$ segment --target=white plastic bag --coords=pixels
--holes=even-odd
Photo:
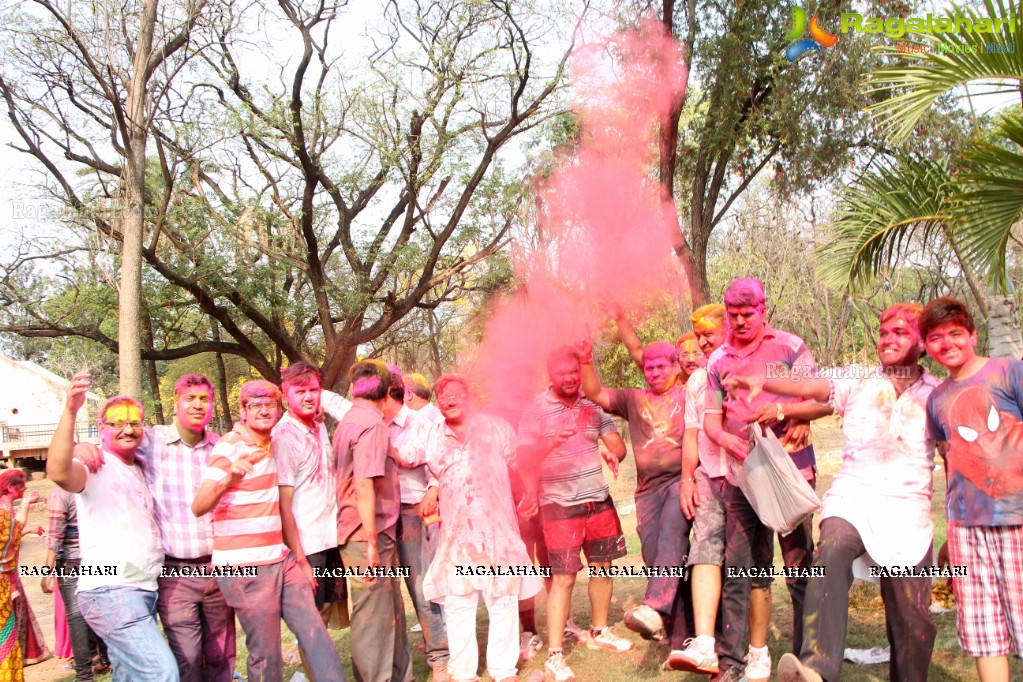
[[[750,453],[745,462],[732,468],[740,488],[764,525],[784,536],[796,529],[805,518],[821,508],[821,503],[814,490],[804,478],[771,429],[764,430],[757,422],[749,425],[750,441]]]

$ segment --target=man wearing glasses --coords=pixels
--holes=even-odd
[[[218,435],[207,428],[213,413],[214,387],[207,377],[187,373],[175,383],[175,416],[171,424],[145,427],[136,455],[154,502],[155,517],[165,556],[165,570],[159,580],[157,608],[170,647],[177,661],[181,682],[230,682],[235,668],[235,626],[233,610],[228,606],[211,571],[213,537],[211,517],[195,517],[191,512],[191,504],[200,487],[203,471],[209,463]],[[103,456],[92,444],[82,442],[75,447],[75,457],[95,474],[104,464]]]
[[[261,380],[245,382],[240,394],[241,421],[216,444],[191,511],[198,517],[213,511],[213,566],[225,569],[216,579],[228,604],[233,607],[246,636],[248,679],[264,682],[283,681],[280,620],[282,616],[296,637],[308,663],[306,672],[314,682],[344,682],[346,677],[338,655],[316,608],[310,578],[311,572],[293,525],[282,529],[277,470],[271,447],[271,433],[281,414],[281,391],[271,382]]]
[[[83,464],[72,460],[76,416],[85,401],[91,376],[87,371],[74,375],[65,406],[47,453],[47,475],[55,484],[76,495],[80,541],[81,565],[77,593],[81,613],[97,635],[107,643],[114,679],[128,679],[140,682],[177,682],[179,678],[177,663],[156,622],[157,580],[163,565],[163,551],[155,518],[153,499],[134,456],[142,438],[143,406],[128,395],[111,398],[100,411],[99,430],[106,466],[91,474]]]

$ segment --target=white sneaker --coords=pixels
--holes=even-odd
[[[570,617],[566,622],[563,638],[567,640],[573,640],[580,643],[585,643],[589,638],[589,632],[576,625]]]
[[[719,672],[719,662],[715,650],[715,640],[710,637],[698,637],[685,640],[685,650],[673,650],[664,664],[664,669],[709,674],[715,674]]]
[[[536,635],[530,632],[522,632],[520,639],[520,660],[524,662],[532,659],[540,648],[542,648],[542,640]]]
[[[553,680],[553,682],[568,682],[575,679],[574,673],[566,662],[562,653],[558,653],[553,655],[548,656],[545,662],[544,667],[546,675],[545,679]]]
[[[591,636],[586,643],[587,648],[595,650],[604,649],[619,652],[623,652],[631,650],[634,646],[633,642],[618,635],[613,626],[606,626],[595,636]]]
[[[769,650],[766,646],[758,650],[751,646],[746,657],[746,668],[745,675],[748,682],[767,682],[771,679],[772,661]]]

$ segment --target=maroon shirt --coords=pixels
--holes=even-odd
[[[400,492],[397,466],[394,458],[390,456],[390,442],[387,428],[380,413],[371,407],[356,403],[344,416],[335,431],[333,442],[336,464],[338,511],[338,539],[340,544],[351,542],[364,542],[369,540],[358,513],[355,479],[374,479],[376,531],[396,540],[396,527],[400,514]]]

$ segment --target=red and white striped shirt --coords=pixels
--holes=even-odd
[[[203,481],[218,482],[226,478],[233,462],[245,455],[253,465],[253,471],[225,491],[213,512],[213,545],[212,564],[220,566],[263,565],[281,562],[288,551],[283,541],[280,513],[277,469],[271,453],[270,440],[263,442],[243,423],[237,422],[231,432],[220,439],[213,449],[210,462],[203,475]]]

